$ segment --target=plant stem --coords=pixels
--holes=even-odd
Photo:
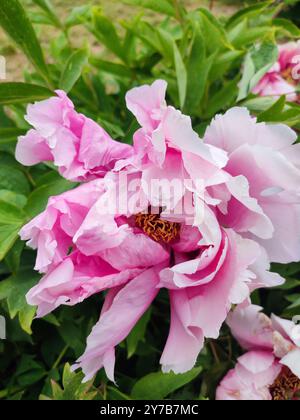
[[[66,345],[61,352],[58,357],[51,369],[52,370],[56,369],[59,365],[62,359],[66,353],[69,347],[70,346]]]

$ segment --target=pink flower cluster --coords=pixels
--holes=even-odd
[[[278,60],[275,64],[264,76],[253,90],[253,93],[263,96],[268,96],[278,98],[283,95],[286,95],[288,101],[293,102],[299,102],[300,98],[300,93],[299,89],[300,83],[300,41],[296,43],[292,42],[279,46],[279,56]]]
[[[155,298],[161,288],[169,290],[171,313],[170,331],[161,358],[163,372],[183,373],[194,366],[206,338],[218,338],[222,326],[233,305],[249,303],[251,292],[257,288],[277,286],[284,282],[280,276],[269,271],[271,262],[287,263],[300,260],[300,151],[296,135],[288,126],[259,123],[243,108],[234,108],[214,119],[201,140],[193,129],[190,118],[166,103],[166,82],[159,80],[150,85],[133,89],[126,96],[127,106],[141,126],[134,135],[132,147],[115,141],[98,125],[76,112],[70,100],[60,91],[56,97],[29,107],[27,119],[35,128],[20,139],[17,148],[17,159],[27,166],[47,159],[53,161],[63,176],[69,179],[87,182],[71,191],[50,199],[45,211],[22,228],[21,236],[37,253],[36,269],[43,273],[42,279],[27,295],[28,303],[38,306],[38,316],[44,316],[61,305],[74,305],[94,294],[106,290],[105,302],[99,320],[88,337],[86,350],[75,366],[82,368],[86,380],[91,379],[103,366],[110,379],[114,381],[115,347],[124,340]],[[120,181],[120,173],[139,184],[136,190],[121,192],[115,212],[104,212],[105,205],[110,202]],[[175,178],[181,180],[182,189],[163,189],[158,193],[144,187],[154,180],[171,182]],[[178,210],[186,198],[193,204],[188,213]],[[123,201],[134,198],[138,204],[131,211]]]
[[[242,346],[248,352],[239,358],[236,367],[228,373],[221,383],[217,391],[217,400],[281,400],[300,399],[300,329],[294,323],[272,315],[272,320],[259,311],[263,308],[253,305],[243,308],[238,308],[228,316],[227,322],[234,336]]]

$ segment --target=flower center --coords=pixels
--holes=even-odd
[[[275,381],[275,383],[271,386],[270,390],[273,400],[281,401],[294,400],[300,400],[300,379],[295,375],[288,368],[284,368],[279,375]]]
[[[297,85],[297,81],[293,78],[292,70],[293,72],[293,67],[289,66],[291,67],[288,67],[284,70],[281,73],[282,77],[288,82],[293,85]]]
[[[140,228],[144,233],[152,239],[157,242],[163,242],[167,244],[177,239],[180,233],[180,224],[161,219],[159,215],[155,214],[146,214],[140,213],[135,216],[135,222],[136,226]]]

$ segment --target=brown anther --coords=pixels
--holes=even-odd
[[[272,386],[270,388],[271,395],[273,400],[279,401],[283,401],[292,400],[298,399],[298,394],[300,390],[300,379],[295,375],[289,369],[284,367]]]
[[[135,216],[135,222],[136,226],[140,228],[144,233],[152,239],[157,242],[162,242],[168,244],[177,239],[180,233],[180,224],[161,219],[158,214],[146,214],[140,213]]]

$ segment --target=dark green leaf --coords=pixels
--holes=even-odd
[[[0,83],[0,104],[6,104],[28,103],[41,100],[46,99],[54,95],[52,91],[44,87],[36,85],[24,83],[9,82],[7,83]]]
[[[139,400],[139,399],[152,400],[162,400],[170,394],[188,383],[192,381],[201,373],[202,369],[200,366],[199,368],[195,368],[186,373],[177,375],[173,373],[164,374],[163,372],[152,373],[139,380],[134,386],[131,394],[132,398]]]

